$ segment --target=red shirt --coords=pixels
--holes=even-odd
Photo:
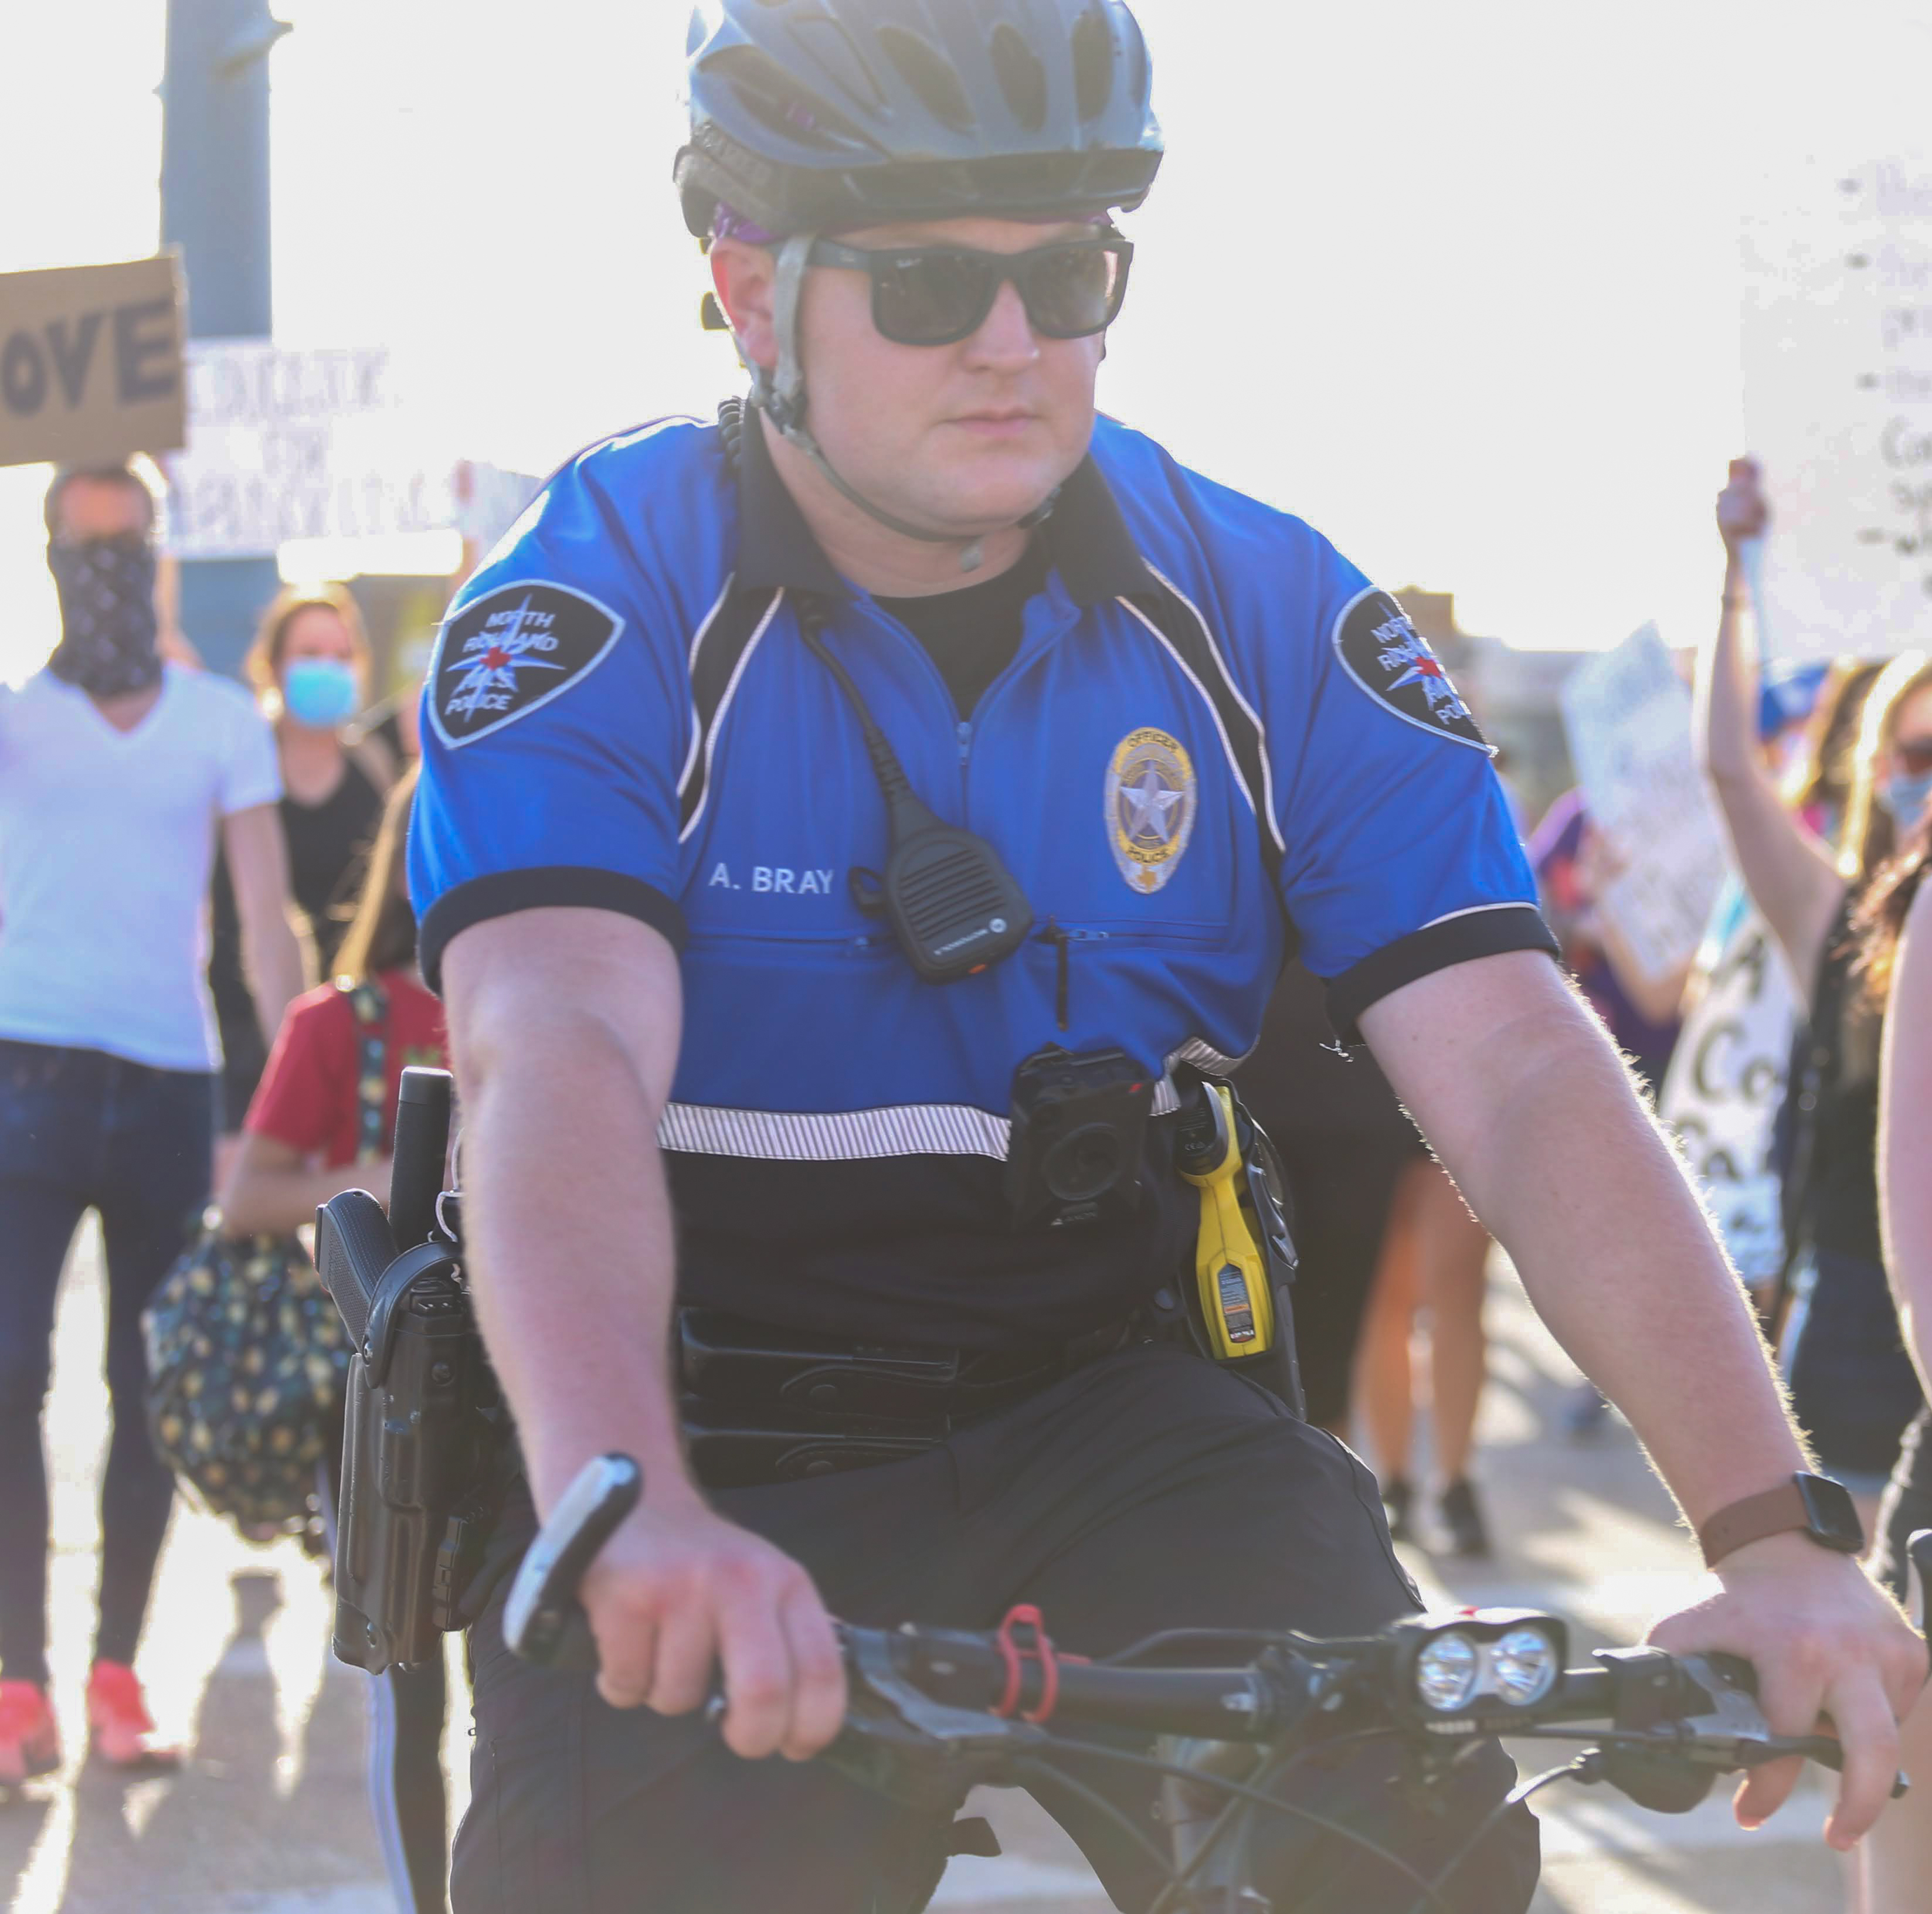
[[[290,1005],[244,1122],[247,1131],[278,1140],[324,1168],[345,1167],[356,1161],[359,1123],[358,1085],[362,1032],[346,995],[331,985],[308,993]],[[442,1004],[424,987],[401,971],[383,973],[375,980],[388,998],[387,1045],[388,1080],[384,1101],[384,1149],[392,1143],[396,1097],[401,1069],[410,1065],[443,1067],[447,1055]]]

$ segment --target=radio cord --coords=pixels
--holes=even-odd
[[[893,840],[899,837],[902,807],[910,804],[924,813],[926,808],[914,792],[896,753],[877,723],[847,669],[824,642],[824,616],[822,607],[814,597],[800,596],[797,604],[800,629],[805,645],[834,677],[856,715],[871,762],[889,809]]]

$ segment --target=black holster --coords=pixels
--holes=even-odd
[[[446,1269],[427,1270],[400,1286],[386,1319],[350,1364],[334,1571],[334,1651],[339,1659],[374,1671],[438,1655],[440,1636],[476,1619],[467,1601],[503,1490],[503,1418],[498,1389],[453,1258]]]
[[[373,1673],[438,1655],[440,1636],[475,1619],[477,1572],[506,1482],[507,1419],[452,1243],[435,1239],[397,1254],[381,1208],[365,1192],[352,1191],[325,1205],[318,1222],[318,1265],[358,1343],[350,1366],[334,1565],[336,1655]]]

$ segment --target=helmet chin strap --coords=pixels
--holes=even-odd
[[[752,403],[768,415],[782,436],[797,448],[842,496],[880,525],[902,536],[928,544],[958,546],[961,572],[974,573],[984,563],[983,535],[968,539],[914,524],[866,498],[833,467],[806,421],[805,376],[798,346],[798,310],[813,235],[800,234],[779,242],[774,285],[774,324],[780,351],[776,373],[752,363]],[[1040,505],[1016,522],[1016,529],[1030,530],[1049,515],[1059,494],[1058,487]]]

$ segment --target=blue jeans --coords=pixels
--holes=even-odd
[[[102,1559],[97,1658],[132,1661],[171,1507],[173,1478],[154,1454],[146,1430],[141,1310],[189,1239],[208,1196],[214,1107],[212,1075],[154,1069],[94,1051],[0,1040],[0,1653],[8,1677],[45,1683],[49,1501],[40,1419],[50,1374],[52,1329],[58,1280],[77,1224],[90,1207],[100,1214],[107,1271],[106,1378],[112,1400],[112,1433],[101,1493]]]

